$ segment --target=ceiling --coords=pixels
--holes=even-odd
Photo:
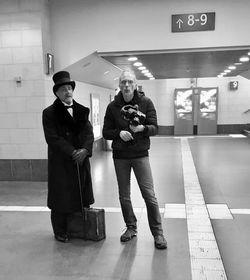
[[[136,56],[141,63],[151,72],[156,79],[198,78],[202,78],[215,77],[226,69],[228,66],[238,62],[240,57],[247,54],[250,50],[250,46],[240,47],[242,48],[214,49],[205,49],[169,51],[119,52],[109,52],[107,53],[95,52],[83,58],[64,69],[70,72],[73,80],[88,83],[94,85],[111,89],[116,89],[118,85],[118,79],[123,69],[128,68],[134,71],[138,80],[148,80],[137,67],[133,66],[133,62],[128,61],[128,57]],[[235,70],[225,76],[235,76],[240,75],[250,80],[250,61],[239,64]]]
[[[141,63],[151,72],[156,79],[194,78],[217,77],[217,75],[224,71],[229,65],[234,65],[234,63],[239,62],[240,57],[247,54],[250,50],[250,46],[242,48],[228,49],[189,50],[178,51],[138,52],[98,53],[100,56],[114,65],[122,69],[129,68],[134,71],[138,80],[148,80],[137,67],[133,66],[133,62],[128,61],[128,57],[136,56]],[[237,69],[226,75],[228,76],[236,76],[250,69],[250,62],[246,62],[241,65],[237,65]]]

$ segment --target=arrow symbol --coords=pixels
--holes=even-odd
[[[176,23],[178,24],[179,30],[181,28],[181,24],[184,22],[180,19],[178,19]]]

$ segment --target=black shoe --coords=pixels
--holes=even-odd
[[[158,249],[166,249],[167,247],[167,242],[163,235],[158,235],[154,236],[155,247]]]
[[[130,240],[137,235],[137,231],[136,227],[130,226],[128,226],[125,232],[121,235],[120,240],[122,242],[126,242]]]
[[[56,235],[54,236],[57,241],[65,243],[69,242],[69,238],[67,234],[59,234],[61,235]]]

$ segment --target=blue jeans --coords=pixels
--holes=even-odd
[[[114,164],[118,183],[119,191],[119,198],[122,210],[123,217],[126,224],[126,226],[131,226],[136,227],[137,220],[133,210],[130,193],[131,194],[130,187],[131,189],[131,172],[132,168],[137,180],[141,193],[146,204],[148,220],[151,232],[153,236],[163,233],[158,203],[155,194],[154,190],[152,174],[150,165],[149,161],[149,157],[141,157],[143,158],[127,159],[114,159]]]

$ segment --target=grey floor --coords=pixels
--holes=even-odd
[[[127,243],[120,243],[119,238],[125,226],[120,213],[115,174],[113,168],[112,155],[110,151],[95,154],[91,160],[95,200],[94,207],[105,207],[107,239],[98,242],[86,241],[75,239],[66,244],[60,243],[54,240],[51,228],[49,211],[29,211],[15,210],[9,211],[11,206],[46,206],[47,187],[45,182],[0,182],[0,280],[24,279],[28,280],[63,279],[72,280],[85,279],[164,280],[196,280],[192,274],[188,237],[187,222],[185,218],[171,218],[165,217],[165,204],[185,204],[181,147],[181,138],[167,137],[154,137],[152,141],[150,156],[156,191],[162,215],[163,226],[168,242],[168,250],[158,250],[154,248],[153,239],[149,230],[144,204],[134,178],[132,178],[132,197],[138,220],[138,237]],[[250,146],[247,138],[234,138],[230,136],[220,137],[207,137],[203,136],[188,139],[197,173],[206,204],[226,204],[229,209],[250,209],[250,178],[249,174],[250,160]],[[249,280],[250,254],[250,214],[233,214],[233,219],[211,219],[212,225],[228,280]]]

